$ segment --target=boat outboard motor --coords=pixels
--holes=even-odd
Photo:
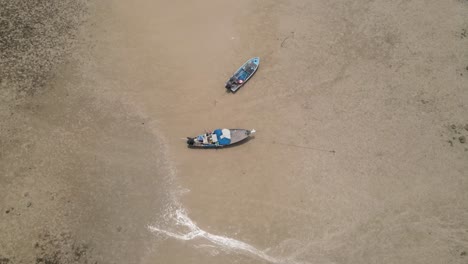
[[[191,146],[193,146],[195,143],[195,139],[193,138],[187,137],[187,144]]]
[[[231,77],[226,84],[225,88],[229,89],[233,87],[232,86],[236,83],[237,80],[235,79],[237,78]]]

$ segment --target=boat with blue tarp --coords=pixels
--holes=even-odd
[[[187,141],[188,147],[195,148],[220,148],[239,143],[247,139],[253,135],[256,131],[254,129],[250,130],[242,129],[216,129],[212,132],[208,132],[194,137],[187,137]]]

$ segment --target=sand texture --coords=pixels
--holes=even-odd
[[[458,0],[443,1],[323,0],[238,1],[82,0],[16,1],[0,0],[0,264],[32,263],[41,264],[78,263],[204,263],[313,263],[468,263],[468,1]],[[188,149],[182,138],[208,130],[223,128],[257,129],[256,137],[239,146],[218,150]],[[245,60],[257,56],[261,59],[259,71],[235,94],[225,93],[224,83]]]

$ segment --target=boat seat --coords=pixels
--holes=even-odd
[[[203,144],[209,144],[208,141],[207,136],[205,135],[203,135]]]
[[[225,138],[230,139],[231,139],[231,133],[229,129],[222,129],[222,132],[221,139]]]
[[[212,136],[212,141],[213,143],[217,143],[218,141],[217,135],[213,133]]]

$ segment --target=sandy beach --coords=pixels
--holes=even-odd
[[[447,1],[272,1],[126,1],[59,0],[27,2],[0,0],[0,264],[29,263],[322,263],[462,263],[468,262],[468,39],[468,2],[460,0]],[[182,138],[217,128],[257,129],[256,137],[236,147],[216,150],[188,149]],[[257,55],[261,59],[259,71],[235,94],[225,93],[224,81],[246,60]]]

